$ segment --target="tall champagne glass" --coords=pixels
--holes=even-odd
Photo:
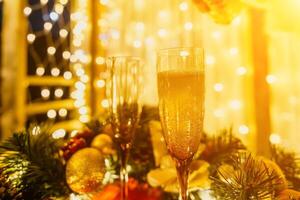
[[[126,169],[129,151],[131,147],[135,132],[138,125],[140,110],[139,98],[140,62],[138,58],[132,57],[127,57],[123,56],[121,57],[111,57],[107,59],[108,78],[107,79],[107,95],[109,102],[110,120],[114,136],[114,139],[120,148],[119,154],[120,164],[121,200],[128,200],[128,189],[127,185],[128,179],[128,173]]]
[[[162,123],[163,132],[168,151],[171,156],[176,163],[177,175],[180,188],[180,196],[182,200],[186,200],[188,196],[187,190],[188,186],[188,182],[189,166],[199,146],[203,128],[204,110],[204,92],[205,88],[204,73],[204,63],[203,49],[199,48],[175,48],[171,49],[163,49],[158,52],[157,67],[157,71],[160,119]]]

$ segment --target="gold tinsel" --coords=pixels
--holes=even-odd
[[[66,168],[66,180],[69,186],[73,191],[81,194],[91,192],[97,191],[100,187],[102,182],[105,171],[104,159],[101,152],[96,149],[92,148],[84,148],[75,153],[72,157],[68,160]]]

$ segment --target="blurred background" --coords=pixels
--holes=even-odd
[[[156,49],[183,46],[203,46],[205,50],[206,78],[206,96],[205,131],[212,135],[222,129],[232,127],[234,131],[253,151],[263,154],[268,154],[267,143],[280,144],[299,153],[300,128],[300,58],[298,54],[300,47],[300,0],[231,0],[221,6],[217,3],[223,1],[199,0],[79,0],[2,0],[0,4],[1,50],[0,80],[1,94],[0,103],[1,139],[7,138],[13,131],[20,130],[34,122],[53,121],[56,137],[63,137],[67,134],[73,134],[94,117],[104,112],[108,105],[105,95],[105,57],[113,55],[132,55],[142,57],[144,86],[143,95],[143,104],[151,106],[157,106],[156,75]],[[227,12],[216,14],[213,10],[207,11],[203,6],[202,2],[213,4],[217,9],[223,9]]]

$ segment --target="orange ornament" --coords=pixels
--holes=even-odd
[[[161,200],[162,198],[162,194],[161,190],[153,188],[152,188],[147,184],[139,184],[138,181],[134,180],[135,179],[130,178],[128,182],[128,199],[133,200]],[[103,190],[99,193],[95,195],[94,194],[93,200],[120,200],[120,185],[117,183],[113,183],[115,184],[110,184],[103,188]]]

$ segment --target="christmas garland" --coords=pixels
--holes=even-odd
[[[102,114],[102,117],[88,124],[86,129],[79,131],[77,135],[73,137],[67,136],[62,139],[54,139],[50,133],[50,126],[45,124],[33,125],[26,131],[13,134],[11,138],[0,145],[0,199],[23,199],[27,200],[44,199],[70,199],[74,197],[78,199],[109,200],[119,200],[119,192],[118,175],[119,167],[117,154],[118,148],[113,142],[110,126],[106,121],[107,116]],[[251,154],[239,139],[234,136],[231,129],[221,131],[217,136],[204,135],[201,146],[191,166],[189,184],[190,198],[195,199],[249,200],[254,199],[300,199],[300,194],[295,191],[300,190],[300,162],[295,153],[288,152],[276,146],[272,146],[272,155],[269,159]],[[164,144],[161,140],[162,137],[157,108],[144,108],[142,114],[139,127],[131,150],[128,168],[130,172],[129,189],[129,199],[136,200],[177,199],[178,193],[176,174],[172,160],[167,155]]]

